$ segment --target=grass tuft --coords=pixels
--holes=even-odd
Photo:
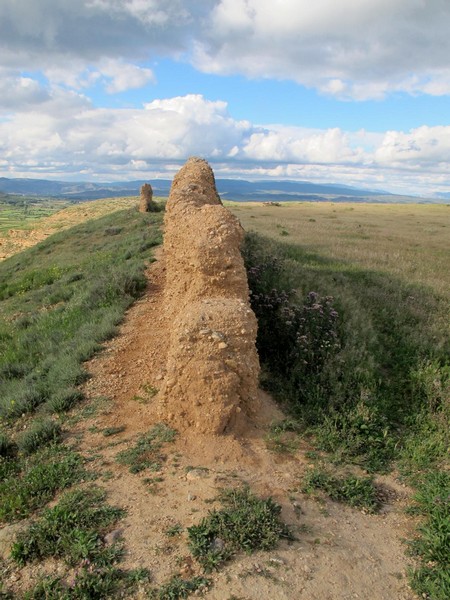
[[[62,432],[60,424],[50,419],[35,420],[28,430],[27,430],[19,437],[17,442],[19,450],[25,455],[29,455],[35,452],[44,446],[57,443],[61,440]]]
[[[2,463],[0,458],[0,469],[2,476],[0,483],[0,521],[10,522],[22,519],[28,516],[35,510],[44,506],[58,491],[63,490],[86,476],[80,456],[62,447],[52,448],[48,447],[21,461],[7,461]]]
[[[212,582],[209,579],[199,576],[186,580],[174,575],[170,581],[159,588],[151,592],[149,597],[153,600],[176,600],[188,598],[193,593],[197,591],[207,591]]]
[[[84,490],[76,490],[65,494],[54,508],[47,509],[39,520],[18,536],[18,540],[12,546],[11,556],[18,564],[23,565],[33,560],[49,557],[57,557],[62,558],[70,565],[75,565],[84,560],[102,566],[111,562],[111,551],[115,551],[113,547],[105,548],[99,530],[103,530],[124,515],[124,510],[104,505],[105,493],[97,488],[91,488]]]
[[[412,574],[412,586],[418,594],[437,600],[444,600],[450,597],[450,577],[449,572],[450,550],[450,474],[446,472],[431,472],[422,481],[415,496],[415,505],[412,511],[425,517],[418,529],[418,535],[410,544],[411,552],[420,558],[420,565]]]
[[[67,388],[59,393],[55,394],[48,400],[46,404],[46,408],[49,412],[58,414],[66,412],[70,410],[79,403],[84,400],[85,396],[80,390]]]
[[[275,547],[280,538],[293,539],[290,533],[279,517],[282,508],[270,498],[263,500],[253,495],[248,488],[223,490],[219,497],[223,505],[222,510],[214,510],[197,525],[188,528],[189,544],[193,556],[199,560],[206,572],[216,569],[235,552],[241,550],[250,553],[256,550],[268,550]]]
[[[155,425],[147,434],[140,436],[134,446],[120,452],[116,457],[117,463],[128,466],[131,473],[138,473],[148,468],[155,471],[161,469],[161,464],[164,459],[160,452],[164,444],[173,442],[177,434],[176,431],[170,428],[163,423]]]
[[[354,475],[340,476],[342,477],[335,476],[322,469],[316,468],[306,474],[303,483],[303,492],[310,493],[316,490],[322,491],[333,500],[344,503],[352,507],[362,508],[371,513],[377,512],[380,507],[376,489],[373,483],[373,477],[359,477]]]

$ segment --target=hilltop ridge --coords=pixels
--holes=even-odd
[[[444,203],[450,199],[441,197],[431,198],[394,194],[382,190],[366,189],[335,183],[314,183],[306,181],[282,180],[270,179],[250,181],[242,179],[229,179],[217,178],[216,183],[219,194],[225,199],[239,201],[300,201],[370,202],[385,203]],[[0,177],[0,193],[56,197],[77,202],[85,200],[122,196],[135,196],[139,194],[139,189],[148,180],[138,180],[114,182],[70,182],[39,179],[10,178]],[[152,185],[155,196],[168,197],[172,179],[152,179]]]

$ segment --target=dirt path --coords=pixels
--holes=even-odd
[[[262,411],[241,439],[225,436],[201,436],[196,432],[185,431],[161,450],[165,456],[159,472],[145,471],[135,474],[116,462],[115,456],[158,422],[156,392],[163,383],[169,328],[162,294],[165,276],[164,259],[160,252],[157,261],[148,268],[148,291],[129,311],[117,337],[106,344],[104,352],[86,365],[93,377],[86,383],[85,392],[92,404],[100,397],[109,397],[96,417],[81,421],[74,427],[73,433],[83,452],[92,458],[92,467],[102,474],[102,485],[108,490],[110,502],[126,508],[129,515],[120,523],[127,550],[124,567],[148,567],[155,584],[160,584],[176,573],[186,577],[201,573],[198,567],[190,558],[186,542],[186,528],[200,521],[211,507],[211,502],[220,488],[244,482],[258,495],[271,496],[282,506],[282,517],[291,527],[298,540],[292,543],[283,542],[274,552],[237,556],[218,573],[212,575],[213,585],[205,597],[220,600],[257,600],[268,599],[342,600],[357,598],[379,600],[408,600],[416,597],[408,587],[405,572],[408,565],[402,540],[408,533],[410,525],[404,514],[405,490],[390,477],[380,481],[389,499],[379,515],[369,515],[333,502],[319,503],[300,493],[301,479],[309,464],[306,444],[293,455],[272,453],[267,449],[264,439],[268,423],[283,416],[266,395],[261,395]],[[180,535],[167,536],[167,529],[176,525],[183,529]],[[111,428],[124,428],[115,435],[104,437]]]

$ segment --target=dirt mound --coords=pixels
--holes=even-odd
[[[207,433],[241,432],[257,409],[257,389],[259,363],[255,345],[257,322],[248,302],[249,293],[246,274],[240,249],[244,234],[239,222],[222,204],[217,193],[213,172],[206,161],[196,158],[190,158],[174,179],[166,209],[164,247],[166,265],[165,310],[171,323],[166,375],[159,397],[161,417],[169,421],[178,429],[195,427],[198,432]]]

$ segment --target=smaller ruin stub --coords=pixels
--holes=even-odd
[[[166,209],[165,220],[164,252],[166,263],[165,309],[170,323],[170,337],[165,379],[159,395],[159,415],[180,430],[192,428],[200,433],[240,433],[257,410],[259,362],[255,344],[257,329],[256,317],[250,307],[247,277],[240,249],[244,234],[238,219],[223,206],[216,189],[213,171],[205,160],[192,157],[175,176]]]
[[[153,191],[151,185],[147,183],[142,185],[140,192],[140,197],[139,212],[155,212],[157,209],[157,205],[153,201]]]

